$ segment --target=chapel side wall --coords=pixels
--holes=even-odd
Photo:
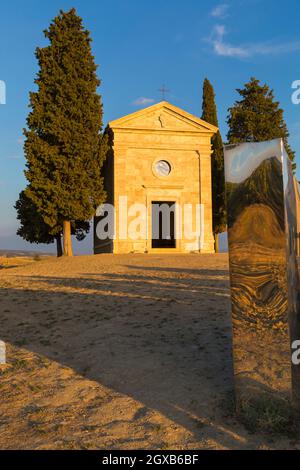
[[[201,185],[200,183],[201,191],[201,200],[204,207],[204,241],[203,247],[201,251],[204,253],[215,253],[214,245],[214,241],[212,227],[212,190],[211,167],[211,150],[207,148],[208,149],[203,149],[200,153],[200,175]]]
[[[114,198],[117,222],[122,211],[119,206],[119,196],[126,196],[128,207],[134,204],[144,204],[148,206],[147,225],[148,239],[138,240],[120,239],[118,233],[114,245],[114,253],[146,252],[151,250],[151,200],[165,200],[174,201],[182,206],[191,203],[195,214],[196,204],[204,203],[204,244],[200,252],[214,253],[214,245],[212,233],[211,192],[211,149],[210,136],[206,134],[192,133],[166,133],[165,131],[145,132],[131,130],[127,132],[114,129],[114,151],[115,155],[114,176]],[[172,164],[172,173],[166,178],[158,178],[153,171],[153,161],[161,159],[167,159]],[[199,251],[199,237],[187,238],[183,237],[177,243],[177,251],[182,252]],[[184,225],[184,217],[181,221]],[[183,236],[185,228],[183,224]],[[169,253],[173,250],[165,250]]]

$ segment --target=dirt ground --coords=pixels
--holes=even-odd
[[[227,255],[132,255],[104,255],[75,257],[71,259],[46,259],[16,266],[7,264],[0,272],[0,338],[7,342],[7,365],[0,366],[0,449],[251,449],[300,448],[300,441],[263,434],[250,434],[234,417],[230,409],[233,393],[230,306]]]

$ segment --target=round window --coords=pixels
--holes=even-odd
[[[160,160],[155,163],[155,169],[158,175],[161,176],[167,176],[170,174],[171,170],[171,165],[165,160]]]

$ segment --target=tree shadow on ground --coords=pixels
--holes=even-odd
[[[129,396],[142,403],[143,407],[134,419],[139,419],[151,409],[155,409],[174,422],[188,430],[195,440],[213,440],[221,447],[232,448],[253,448],[252,438],[245,429],[239,429],[239,435],[234,431],[235,423],[226,406],[233,394],[233,378],[231,348],[231,325],[227,270],[180,270],[191,275],[183,278],[167,276],[175,270],[171,268],[136,266],[126,267],[136,271],[131,274],[119,273],[83,274],[81,278],[49,276],[28,276],[23,278],[28,284],[26,289],[0,288],[3,311],[0,327],[2,339],[32,351],[73,369],[83,376],[118,392]],[[162,277],[156,276],[158,271],[164,273]]]

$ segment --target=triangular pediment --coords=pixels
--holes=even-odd
[[[113,129],[162,130],[189,132],[196,132],[209,134],[213,134],[217,132],[218,128],[208,123],[165,101],[161,102],[120,118],[109,123],[109,127]]]

